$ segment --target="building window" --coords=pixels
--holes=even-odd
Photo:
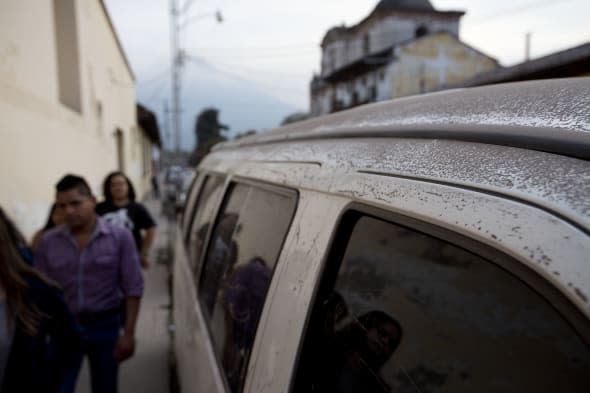
[[[407,227],[358,212],[350,211],[344,216],[319,287],[301,355],[294,391],[345,392],[444,392],[467,391],[506,392],[587,392],[590,372],[590,351],[584,340],[553,305],[522,279],[534,273],[517,269],[519,277],[505,268],[519,263],[501,255],[502,266],[449,242]]]
[[[121,129],[117,129],[114,134],[115,138],[116,147],[117,155],[117,167],[119,171],[124,172],[125,170],[125,156],[124,135]]]
[[[377,90],[375,86],[371,86],[369,89],[369,100],[373,102],[376,101],[377,95]]]
[[[196,212],[192,214],[192,207],[187,212],[190,216],[190,220],[188,233],[185,243],[190,266],[196,281],[198,276],[199,264],[210,227],[216,210],[221,200],[225,178],[220,176],[210,175],[205,178],[199,195],[194,203],[192,198],[189,202],[192,206],[198,206]],[[162,198],[166,198],[165,194]]]
[[[62,104],[80,113],[82,110],[81,101],[79,59],[78,36],[76,16],[75,0],[54,0],[54,18],[56,45],[56,56],[57,62],[59,99]]]
[[[334,48],[330,48],[328,52],[327,57],[328,68],[332,71],[335,69],[336,65],[336,51]]]
[[[428,28],[423,25],[422,25],[418,27],[415,32],[415,37],[421,37],[427,34],[428,34]]]
[[[365,55],[370,53],[370,38],[369,34],[366,34],[363,38],[363,52]]]

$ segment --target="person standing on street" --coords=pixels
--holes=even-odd
[[[135,349],[135,329],[143,288],[143,279],[138,255],[130,231],[110,224],[95,214],[96,200],[84,178],[73,175],[66,175],[56,185],[56,206],[63,214],[65,225],[59,226],[45,233],[41,238],[35,254],[35,266],[63,288],[65,300],[82,330],[82,348],[74,365],[69,372],[62,392],[70,393],[74,391],[83,356],[88,355],[93,393],[117,393],[118,364],[132,356]],[[126,316],[123,327],[121,312],[123,304]]]
[[[96,212],[108,222],[114,225],[126,228],[132,232],[139,253],[142,266],[145,268],[149,268],[149,252],[154,240],[156,231],[156,223],[148,211],[141,203],[137,202],[134,188],[131,182],[123,172],[117,171],[109,174],[105,179],[103,183],[103,192],[105,201],[99,203],[96,208]]]

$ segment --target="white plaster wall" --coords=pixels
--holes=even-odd
[[[395,66],[395,71],[392,76],[393,80],[392,89],[392,97],[398,97],[436,90],[471,78],[480,73],[490,71],[498,65],[494,60],[474,50],[446,33],[440,33],[416,41],[398,49],[397,54],[399,58]]]
[[[371,52],[377,52],[388,48],[397,43],[408,40],[414,37],[416,29],[419,24],[415,20],[392,16],[391,17],[385,18],[374,25],[371,30]]]
[[[391,62],[388,65],[377,70],[377,101],[383,101],[388,100],[392,98],[392,86],[394,74],[395,63]],[[383,77],[380,77],[382,73]]]
[[[114,132],[117,128],[124,132],[126,167],[141,196],[146,188],[141,169],[141,154],[137,154],[137,148],[141,149],[142,137],[137,135],[134,80],[122,57],[99,0],[76,0],[82,109],[82,113],[76,112],[61,104],[59,100],[53,8],[53,1],[20,0],[0,2],[0,138],[0,204],[28,237],[42,225],[54,196],[54,184],[63,174],[70,172],[84,175],[98,196],[103,177],[110,171],[117,169],[117,153]]]

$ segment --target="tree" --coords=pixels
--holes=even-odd
[[[295,112],[285,117],[281,123],[281,125],[285,125],[287,124],[305,120],[309,118],[310,114],[306,112]]]
[[[197,165],[211,149],[216,144],[227,140],[226,136],[222,135],[222,131],[230,129],[225,125],[220,123],[218,119],[219,110],[212,108],[206,108],[200,112],[196,119],[195,127],[196,143],[196,147],[192,155],[191,154],[190,164]]]

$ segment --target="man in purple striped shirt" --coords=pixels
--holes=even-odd
[[[73,393],[84,353],[89,359],[93,393],[117,392],[118,363],[132,356],[135,349],[135,327],[144,286],[139,259],[131,233],[125,229],[110,225],[95,214],[96,200],[84,178],[73,175],[66,175],[57,183],[56,206],[63,214],[66,223],[45,233],[41,239],[35,255],[35,267],[60,284],[64,292],[64,298],[82,329],[83,350],[79,355],[79,362],[72,369],[62,392]],[[121,331],[121,305],[125,310],[125,321]]]

